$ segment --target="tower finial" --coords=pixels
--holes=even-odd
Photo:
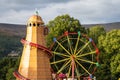
[[[36,15],[40,14],[39,13],[36,7],[35,12],[36,10]]]

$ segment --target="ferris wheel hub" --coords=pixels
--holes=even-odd
[[[76,58],[76,54],[75,56],[74,54],[70,56],[71,59],[75,59]]]

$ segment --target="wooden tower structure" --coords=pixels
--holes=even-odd
[[[13,73],[14,75],[17,79],[18,80],[52,80],[52,78],[50,68],[50,63],[49,59],[51,55],[51,52],[45,47],[46,45],[45,39],[45,35],[46,35],[48,30],[47,27],[44,26],[44,22],[43,22],[41,17],[37,14],[32,16],[31,16],[28,21],[27,24],[27,29],[26,38],[21,40],[21,41],[24,45],[23,51],[19,67],[18,71],[16,71]]]

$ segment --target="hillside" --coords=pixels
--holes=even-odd
[[[20,53],[22,48],[22,44],[20,43],[20,39],[24,37],[25,35],[26,28],[25,25],[21,25],[9,24],[5,24],[1,23],[0,26],[0,58],[6,56],[12,52],[14,52],[18,53],[19,52]]]
[[[13,37],[13,35],[20,36],[25,36],[26,26],[24,25],[10,24],[8,24],[0,23],[0,34],[12,35]]]
[[[20,42],[21,38],[24,38],[26,33],[26,26],[24,25],[10,24],[0,23],[0,45],[1,43],[0,48],[0,57],[5,56],[6,56],[10,53],[14,51],[16,52],[17,50],[17,52],[21,51],[22,47],[22,44]],[[96,25],[100,25],[104,27],[106,30],[107,31],[114,29],[120,29],[120,22],[115,22],[117,23],[113,23],[101,24],[96,24],[82,25],[84,27],[88,28]]]
[[[120,22],[113,22],[115,23],[111,23],[99,24],[86,24],[88,25],[84,24],[83,26],[87,28],[98,25],[100,25],[104,27],[106,31],[109,31],[113,29],[120,29]]]
[[[3,33],[7,35],[12,35],[23,36],[21,37],[25,36],[26,28],[26,26],[25,25],[11,24],[0,23],[0,34]],[[113,23],[99,24],[84,24],[81,26],[88,28],[96,25],[100,25],[104,27],[106,31],[109,31],[113,29],[120,29],[120,22],[115,22]]]

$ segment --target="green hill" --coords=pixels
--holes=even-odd
[[[24,25],[19,25],[9,24],[5,24],[1,23],[0,26],[0,57],[3,57],[8,55],[9,53],[14,52],[20,52],[22,48],[22,44],[20,43],[20,39],[24,37],[25,36],[25,32],[26,28]]]

